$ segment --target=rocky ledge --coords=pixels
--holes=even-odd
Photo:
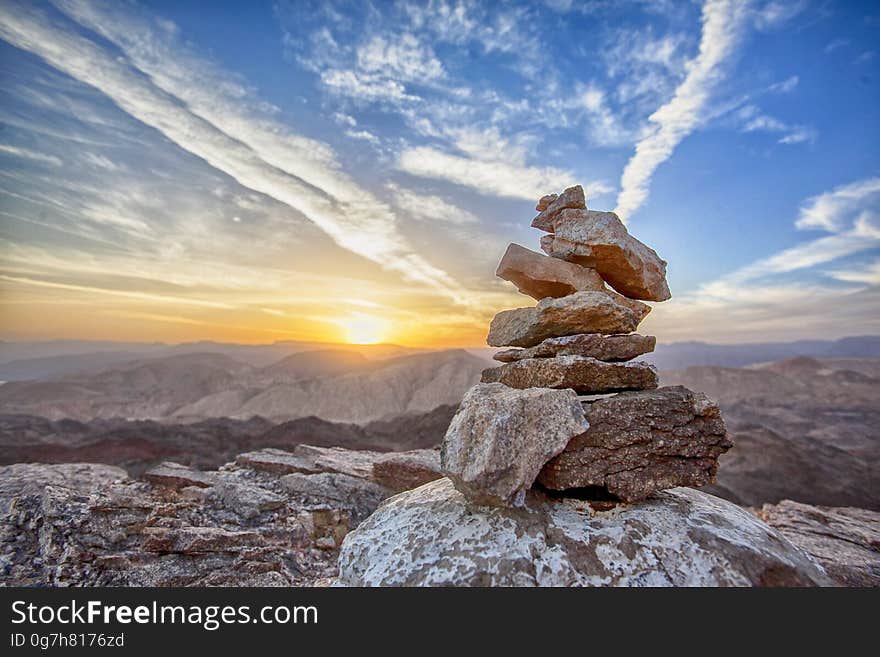
[[[154,585],[158,586],[251,585],[299,586],[325,583],[337,574],[338,544],[376,504],[375,485],[385,492],[437,478],[438,456],[435,450],[388,453],[373,459],[369,452],[302,447],[290,452],[274,449],[250,452],[216,471],[202,471],[166,464],[151,471],[151,482],[130,479],[120,468],[97,464],[18,464],[0,468],[0,585]],[[352,547],[343,550],[343,584],[372,581],[421,583],[429,570],[428,560],[447,549],[460,550],[463,582],[487,584],[496,581],[571,583],[694,583],[713,576],[734,583],[750,577],[763,584],[783,583],[790,577],[817,577],[814,569],[799,570],[806,556],[793,556],[785,539],[813,557],[839,585],[874,586],[880,585],[880,514],[860,509],[817,507],[786,501],[753,511],[764,524],[729,503],[684,488],[658,494],[639,504],[586,501],[535,490],[528,492],[525,508],[489,510],[464,506],[447,481],[392,497],[348,539]],[[422,559],[418,568],[410,560],[402,575],[385,572],[389,556],[375,570],[364,570],[366,536],[375,536],[379,522],[410,501],[420,501],[410,515],[424,519],[434,504],[444,510],[434,526],[440,539],[432,543],[412,528],[406,542],[391,546],[390,535],[379,536],[371,551],[378,555],[380,546]],[[466,569],[482,561],[475,542],[480,535],[498,540],[485,544],[509,556],[479,577]],[[734,563],[707,575],[705,571],[684,572],[678,551],[686,538],[701,565]],[[301,496],[282,484],[281,478],[295,474],[326,479]],[[718,533],[722,549],[703,554],[697,548]],[[590,538],[580,549],[572,543],[571,536]],[[730,546],[740,540],[758,541],[757,545]],[[452,562],[441,560],[431,578]],[[581,534],[562,532],[560,528],[577,527]],[[779,558],[779,570],[764,568]],[[536,559],[523,551],[534,545]],[[632,530],[632,538],[624,540],[622,530]],[[336,476],[344,479],[343,486],[335,487]],[[731,549],[741,563],[725,555]]]
[[[95,464],[17,464],[0,468],[0,583],[8,585],[91,586],[306,586],[335,575],[338,548],[346,534],[393,492],[439,477],[439,454],[435,449],[387,454],[300,445],[291,452],[274,449],[251,452],[215,471],[201,471],[168,462],[145,473],[142,480],[131,479],[121,468]]]

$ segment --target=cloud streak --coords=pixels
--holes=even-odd
[[[657,168],[671,156],[678,144],[700,124],[703,112],[712,91],[723,76],[722,66],[732,55],[738,43],[748,14],[747,4],[736,0],[707,0],[702,13],[702,33],[698,56],[687,65],[687,75],[675,91],[673,98],[649,117],[649,133],[636,144],[635,152],[623,171],[615,212],[626,220],[644,203],[648,195],[651,179]]]
[[[266,118],[254,118],[248,110],[247,91],[215,69],[185,52],[175,52],[168,42],[170,36],[156,33],[148,25],[117,10],[118,5],[59,1],[56,5],[77,22],[97,31],[120,47],[133,67],[89,40],[59,26],[37,10],[5,3],[0,10],[0,36],[12,44],[39,56],[55,68],[101,91],[132,117],[156,129],[180,147],[196,155],[243,186],[276,199],[304,215],[330,236],[339,246],[459,301],[462,296],[456,282],[412,251],[396,229],[397,218],[389,207],[354,183],[337,167],[331,150],[323,144],[295,135]]]

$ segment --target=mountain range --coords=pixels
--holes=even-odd
[[[431,351],[390,344],[358,345],[287,341],[252,345],[205,341],[177,344],[73,340],[39,342],[0,342],[0,381],[13,381],[43,379],[93,372],[139,360],[194,354],[221,354],[256,368],[269,366],[288,356],[305,352],[342,351],[361,354],[370,361]],[[800,356],[819,358],[845,358],[880,357],[880,336],[858,336],[826,341],[818,340],[724,345],[699,342],[659,343],[655,352],[644,357],[662,370],[678,369],[706,365],[725,367],[739,367]],[[496,349],[469,349],[470,353],[489,360]]]
[[[32,381],[12,381],[0,386],[0,413],[33,415],[55,420],[65,419],[88,420],[99,418],[151,419],[182,423],[220,417],[247,419],[257,415],[276,423],[309,415],[336,422],[364,423],[414,412],[425,412],[445,404],[457,404],[466,390],[477,381],[487,362],[463,350],[440,351],[372,360],[357,351],[330,350],[297,352],[267,366],[255,367],[220,353],[193,353],[138,360],[101,370]]]

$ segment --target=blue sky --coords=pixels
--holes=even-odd
[[[618,2],[166,2],[136,3],[60,0],[50,3],[4,2],[0,10],[0,177],[2,338],[78,337],[157,339],[356,339],[356,333],[399,342],[478,345],[494,312],[526,303],[492,273],[508,241],[537,249],[539,233],[528,227],[537,197],[579,182],[586,188],[589,208],[617,211],[632,232],[668,260],[673,301],[657,305],[642,328],[664,340],[754,341],[880,332],[880,51],[880,10],[875,3],[802,1]]]

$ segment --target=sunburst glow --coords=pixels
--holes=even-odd
[[[375,344],[380,342],[385,339],[386,329],[386,323],[382,320],[371,316],[363,315],[358,315],[345,319],[340,322],[344,329],[347,342],[353,344]]]

